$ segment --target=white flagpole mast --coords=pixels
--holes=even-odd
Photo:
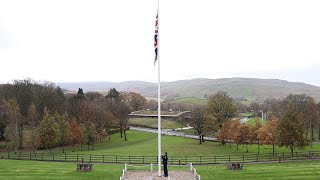
[[[159,31],[159,24],[158,24],[158,30],[157,49],[158,53],[157,51],[158,70],[158,176],[161,176],[161,109],[160,86],[160,48]],[[158,1],[158,11],[157,9],[158,22],[159,23],[159,4],[159,0]]]

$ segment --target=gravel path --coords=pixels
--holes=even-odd
[[[186,170],[184,171],[169,171],[169,177],[160,177],[158,176],[156,171],[150,172],[152,171],[139,171],[133,172],[135,171],[130,171],[126,172],[125,176],[125,180],[166,180],[170,178],[172,180],[195,180],[194,176],[193,178],[193,173],[190,171]]]

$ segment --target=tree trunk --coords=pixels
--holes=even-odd
[[[291,157],[295,156],[294,155],[293,149],[293,145],[290,146],[291,152]]]
[[[260,154],[260,141],[258,141],[258,154]]]
[[[123,137],[123,131],[121,126],[120,128],[120,133],[122,139]]]
[[[124,136],[126,142],[127,141],[126,130],[125,128],[124,132]]]
[[[273,155],[274,157],[275,148],[275,144],[273,142],[272,146],[273,144]]]
[[[21,121],[20,126],[19,130],[18,128],[19,134],[19,149],[22,149],[23,147],[23,125]]]
[[[81,141],[80,149],[82,152],[83,146],[82,142]]]
[[[314,127],[311,127],[311,145],[314,140],[315,142],[314,133]]]
[[[35,129],[34,125],[34,121],[32,121],[32,132],[31,130],[32,134],[32,147],[34,152],[35,150],[35,138],[34,135],[35,137],[34,133]]]
[[[199,144],[202,144],[201,135],[199,135]]]
[[[89,147],[89,141],[87,144],[87,150],[89,151],[90,150]]]
[[[206,142],[204,140],[204,135],[202,135],[202,142]]]
[[[248,154],[248,143],[246,141],[246,151]]]
[[[73,153],[74,151],[74,141],[73,141],[72,145],[73,149]]]
[[[65,153],[64,150],[64,142],[63,145],[63,153]]]
[[[237,152],[239,150],[238,146],[240,145],[237,143]]]

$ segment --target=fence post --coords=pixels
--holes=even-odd
[[[272,154],[270,152],[270,162],[272,159],[272,155],[271,157]]]
[[[130,154],[129,156],[129,165],[130,163]]]
[[[214,156],[214,162],[216,165],[216,156]]]
[[[10,151],[8,151],[8,159],[10,159]]]
[[[20,161],[21,156],[21,152],[19,152],[18,158]]]
[[[230,154],[229,156],[229,163],[230,161]]]
[[[202,156],[200,156],[200,166],[202,163]]]
[[[32,159],[32,155],[30,151],[30,157],[29,155],[30,161]]]
[[[53,156],[53,162],[54,160],[54,153],[52,154]]]
[[[78,153],[77,155],[77,163],[78,161]]]
[[[256,156],[257,162],[259,162],[259,160],[258,155]]]
[[[143,165],[144,163],[144,155],[143,157]]]
[[[309,150],[309,157],[310,159],[310,154],[311,154]]]
[[[42,153],[42,160],[43,162],[43,157],[44,153]]]
[[[91,161],[91,153],[90,155],[90,163]]]
[[[118,164],[118,160],[117,159],[118,159],[116,154],[116,164],[117,162]]]
[[[65,162],[67,160],[67,156],[65,152]]]
[[[186,163],[186,165],[188,161],[187,160],[187,156],[185,157]]]
[[[104,164],[104,155],[102,155],[102,161]]]
[[[244,154],[243,157],[243,164],[245,162],[244,158]]]

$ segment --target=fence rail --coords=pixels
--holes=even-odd
[[[138,156],[106,155],[79,154],[53,153],[47,153],[25,152],[0,152],[0,159],[12,159],[27,160],[50,161],[80,162],[103,163],[115,163],[146,164],[157,164],[158,160],[157,156]],[[310,151],[306,152],[295,152],[292,158],[291,153],[275,153],[275,155],[271,154],[262,154],[258,155],[250,154],[238,155],[216,156],[169,156],[168,162],[172,165],[185,165],[191,163],[195,165],[208,164],[223,164],[229,162],[240,162],[244,163],[259,162],[282,161],[293,160],[320,159],[320,151]]]

